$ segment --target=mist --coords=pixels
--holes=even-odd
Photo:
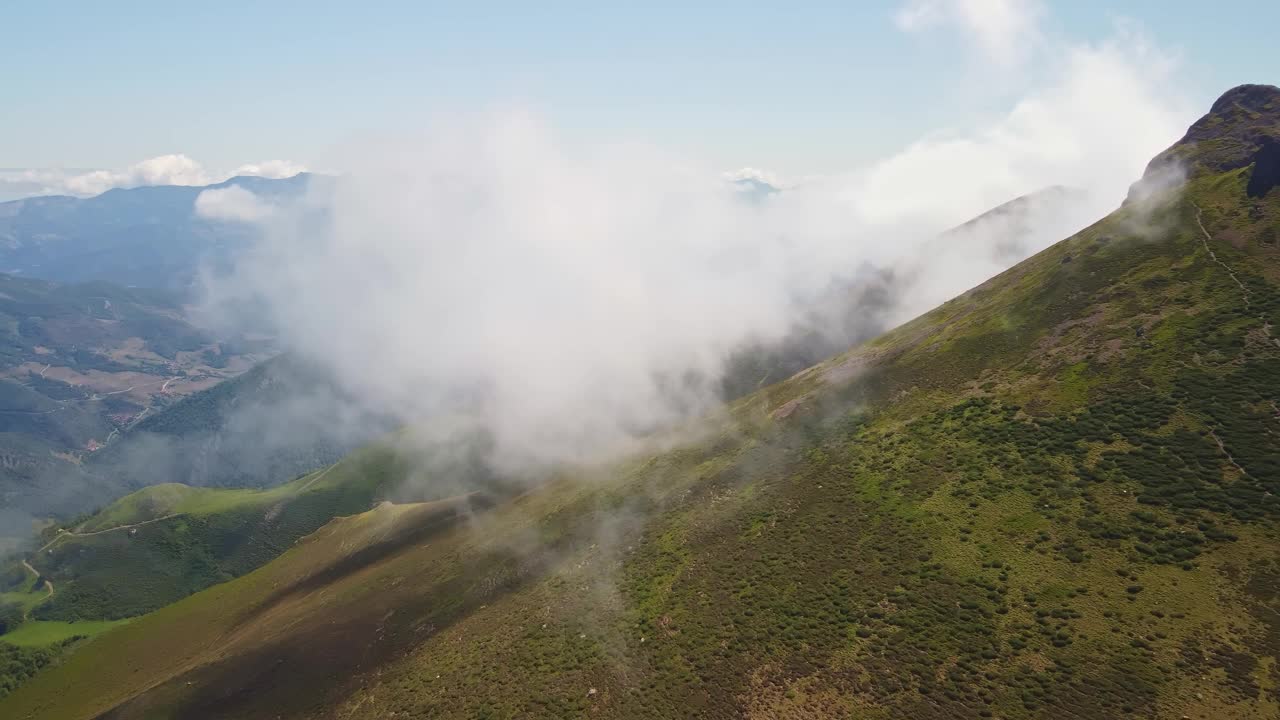
[[[263,226],[262,241],[227,274],[205,275],[203,312],[228,324],[252,306],[290,351],[326,370],[362,410],[439,430],[443,438],[464,430],[485,433],[499,468],[599,460],[647,433],[709,412],[726,401],[920,314],[1117,208],[1151,156],[1176,139],[1191,117],[1186,105],[1165,90],[1171,63],[1130,29],[1122,28],[1111,42],[1064,47],[1047,69],[1047,81],[1024,92],[1005,113],[969,128],[940,130],[865,167],[795,182],[779,192],[749,196],[718,169],[645,142],[585,143],[561,133],[534,109],[509,109],[441,117],[422,131],[349,144],[338,154],[339,177],[292,207],[258,204],[251,198],[201,198],[204,212]],[[1031,193],[1015,206],[956,227],[1002,203]]]

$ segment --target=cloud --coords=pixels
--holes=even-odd
[[[422,132],[352,147],[335,182],[300,206],[272,213],[261,243],[227,276],[206,279],[206,310],[253,306],[276,327],[285,346],[329,370],[352,397],[403,420],[454,433],[461,427],[484,432],[508,467],[597,456],[649,431],[716,408],[727,360],[746,343],[777,343],[815,316],[825,298],[872,272],[894,283],[890,307],[875,309],[875,322],[897,321],[924,311],[1116,208],[1151,156],[1178,137],[1191,116],[1166,87],[1171,67],[1153,47],[1125,29],[1109,42],[1072,45],[1044,74],[1049,82],[1023,92],[1004,114],[982,125],[934,134],[865,167],[807,182],[749,203],[719,173],[655,147],[638,144],[588,144],[565,137],[529,111],[459,117]],[[998,222],[972,227],[940,247],[937,234],[1015,196],[1060,183],[1085,191],[1066,205],[1031,206],[1019,222],[1016,252],[1009,254],[1009,228]]]
[[[262,222],[271,216],[274,210],[274,206],[260,198],[252,192],[239,186],[234,185],[223,188],[213,188],[202,191],[197,197],[194,204],[196,215],[207,219],[248,223]]]
[[[114,188],[126,188],[161,185],[199,186],[218,183],[234,176],[250,175],[274,178],[290,177],[306,170],[305,165],[285,160],[274,160],[243,165],[231,172],[209,170],[199,162],[183,154],[170,154],[150,158],[120,170],[89,170],[21,169],[0,171],[0,200],[41,195],[54,195],[93,196]]]
[[[246,164],[239,167],[230,175],[235,176],[257,176],[276,179],[292,177],[307,170],[306,166],[292,161],[284,160],[270,160],[262,162]]]
[[[62,170],[21,168],[0,169],[0,202],[30,196],[67,194],[63,184],[68,176],[90,172],[86,170]]]
[[[988,61],[1001,66],[1010,66],[1024,60],[1031,49],[1041,41],[1040,23],[1044,13],[1043,4],[1037,0],[909,0],[900,7],[894,16],[895,23],[903,31],[917,33],[951,26],[959,29],[963,35]]]
[[[173,154],[150,158],[120,171],[100,170],[70,177],[64,181],[64,186],[73,195],[95,195],[116,187],[131,187],[151,185],[204,185],[210,183],[209,175],[198,162],[182,154]]]
[[[964,214],[1036,188],[1031,179],[1042,185],[1059,184],[1089,189],[1109,203],[1119,198],[1152,156],[1179,136],[1193,115],[1187,103],[1179,97],[1170,78],[1175,63],[1130,27],[1121,27],[1114,38],[1099,44],[1083,44],[1066,48],[1053,69],[1051,84],[1025,92],[1005,115],[968,132],[946,132],[920,140],[870,169],[858,198],[865,214],[886,218],[926,212],[960,221]],[[917,198],[922,194],[934,199],[924,208]]]

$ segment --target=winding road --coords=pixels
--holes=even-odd
[[[44,578],[44,583],[47,593],[44,600],[47,600],[54,595],[54,586],[51,580]],[[37,577],[41,577],[41,573],[34,568],[26,559],[22,559],[21,563],[24,567],[27,570]]]

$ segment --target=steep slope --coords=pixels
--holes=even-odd
[[[1108,218],[885,336],[750,396],[679,446],[610,467],[573,471],[464,524],[417,523],[410,508],[389,507],[329,524],[267,566],[101,635],[0,702],[0,714],[13,718],[694,717],[1123,717],[1274,718],[1280,709],[1280,452],[1280,346],[1274,333],[1280,318],[1280,190],[1254,198],[1247,192],[1263,142],[1243,148],[1233,168],[1196,164],[1209,135],[1177,146],[1190,180],[1180,193],[1130,203]],[[1267,129],[1280,127],[1279,89],[1249,121]],[[391,526],[396,540],[371,529]]]

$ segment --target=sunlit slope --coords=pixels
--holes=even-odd
[[[291,482],[266,490],[198,488],[177,484],[156,485],[130,494],[71,528],[51,528],[29,562],[57,587],[54,595],[33,609],[32,618],[43,620],[111,619],[135,616],[164,606],[213,584],[239,576],[275,558],[298,540],[335,517],[363,512],[390,494],[406,475],[405,462],[390,447],[380,446],[357,452],[333,467],[304,475]]]
[[[20,718],[854,717],[1273,718],[1280,712],[1280,451],[1280,191],[1252,195],[1260,139],[1280,127],[1280,90],[1229,92],[1202,124],[1232,128],[1235,161],[1197,165],[1196,137],[1179,147],[1191,175],[1183,192],[1149,208],[1136,202],[910,324],[737,403],[727,417],[684,445],[585,476],[562,478],[461,524],[404,518],[397,528],[426,527],[421,537],[372,545],[354,523],[377,524],[378,513],[333,522],[271,564],[102,635],[1,702],[0,716]]]

